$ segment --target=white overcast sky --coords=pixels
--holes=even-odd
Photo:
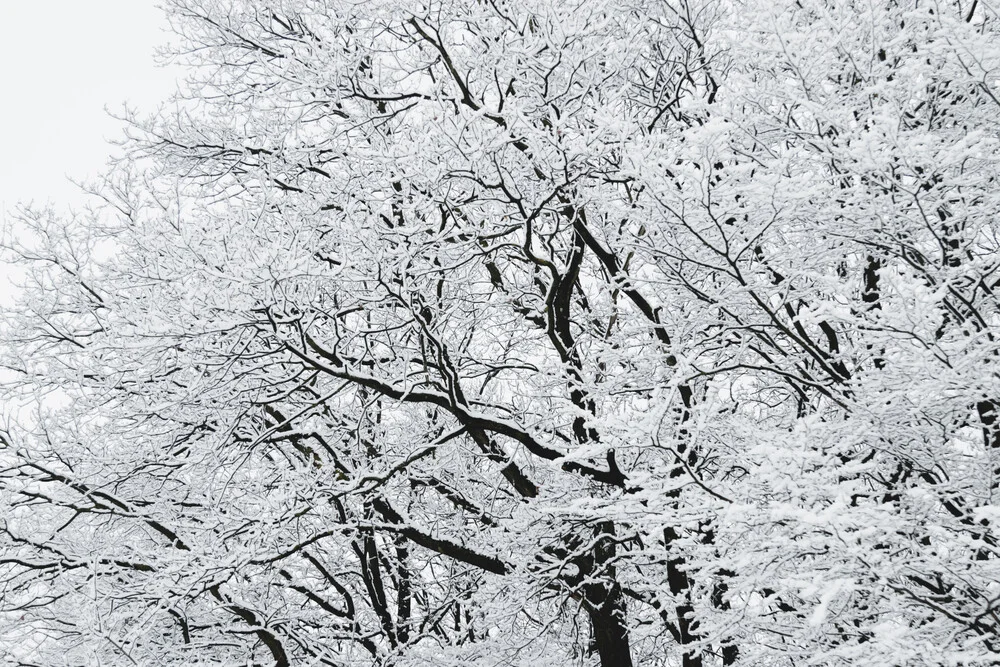
[[[19,201],[52,202],[58,205],[79,205],[82,196],[67,178],[86,179],[102,169],[112,148],[106,141],[121,134],[121,127],[104,110],[121,111],[124,102],[149,112],[173,90],[176,72],[155,67],[153,50],[169,40],[165,19],[155,0],[0,0],[0,209],[10,211]]]

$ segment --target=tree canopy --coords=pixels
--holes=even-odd
[[[5,237],[6,258],[24,265],[22,299],[2,315],[2,354],[9,421],[0,445],[0,654],[19,665],[585,665],[589,666],[980,665],[1000,663],[1000,422],[1000,301],[1000,16],[989,1],[759,0],[164,0],[190,79],[153,119],[133,118],[125,156],[94,191],[102,205],[75,217],[24,208]]]

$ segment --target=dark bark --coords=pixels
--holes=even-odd
[[[623,622],[626,612],[624,600],[617,586],[609,592],[603,605],[590,613],[590,617],[593,629],[595,647],[599,655],[601,667],[632,667],[633,663],[630,648],[628,634]]]
[[[578,581],[584,582],[582,589],[585,604],[591,623],[595,649],[599,655],[601,667],[633,667],[628,631],[626,625],[627,613],[623,592],[618,582],[614,562],[618,551],[614,539],[615,527],[612,521],[600,523],[597,529],[600,536],[593,547],[574,561],[579,569]]]
[[[395,547],[397,562],[397,634],[400,644],[406,644],[410,638],[410,627],[412,607],[412,582],[408,563],[409,551],[405,536],[397,536]]]
[[[434,537],[405,524],[403,517],[383,498],[374,498],[371,505],[386,521],[397,526],[396,531],[413,542],[433,552],[445,555],[457,561],[465,563],[494,574],[502,575],[509,574],[509,566],[498,558],[480,553],[456,542]]]

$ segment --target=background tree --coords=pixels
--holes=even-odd
[[[184,94],[152,121],[135,121],[130,156],[99,190],[104,209],[74,220],[25,210],[21,222],[32,230],[7,245],[32,271],[23,301],[5,320],[10,397],[41,399],[40,415],[8,430],[1,455],[3,646],[21,664],[780,665],[996,663],[999,594],[996,531],[1000,452],[997,418],[997,74],[1000,58],[996,11],[987,3],[713,2],[397,2],[169,0],[170,15],[192,73]]]

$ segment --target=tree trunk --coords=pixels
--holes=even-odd
[[[601,667],[632,667],[633,663],[630,648],[628,634],[625,624],[625,604],[619,587],[615,583],[610,590],[603,589],[604,603],[590,610],[590,617],[593,629],[595,647],[599,655]]]
[[[633,667],[626,622],[627,614],[623,594],[617,579],[614,561],[617,549],[614,539],[615,527],[613,522],[607,521],[598,526],[597,531],[608,539],[598,539],[590,554],[579,562],[582,575],[595,578],[595,582],[582,586],[594,636],[594,647],[599,654],[601,667]]]

